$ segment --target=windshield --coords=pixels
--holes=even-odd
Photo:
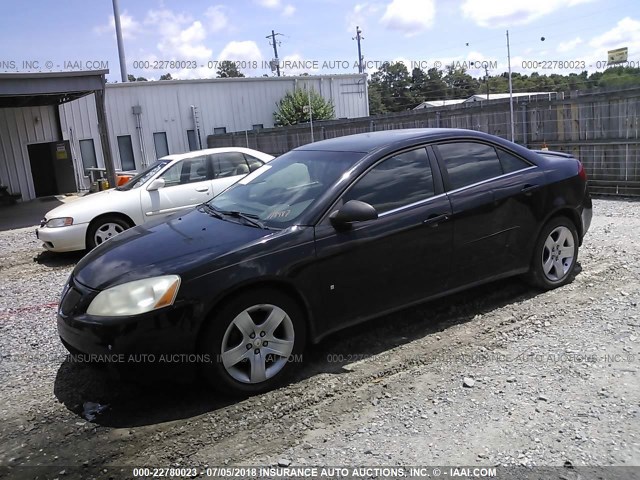
[[[283,228],[293,225],[317,200],[327,190],[358,160],[363,157],[364,153],[350,152],[307,151],[302,150],[289,152],[256,170],[211,200],[208,205],[219,211],[238,212],[251,216],[270,228]]]
[[[150,166],[145,170],[132,178],[125,184],[116,188],[118,190],[130,190],[139,187],[145,183],[159,171],[168,164],[169,164],[171,160],[160,160]]]

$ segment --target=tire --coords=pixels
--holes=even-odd
[[[306,327],[304,314],[298,303],[286,295],[272,289],[261,289],[242,293],[228,301],[209,320],[209,324],[200,339],[200,353],[207,354],[209,359],[208,363],[203,364],[202,373],[205,379],[211,387],[223,393],[234,396],[245,396],[265,392],[283,384],[295,368],[304,349],[306,338]]]
[[[536,242],[531,263],[530,270],[525,278],[531,285],[547,290],[556,288],[571,282],[577,262],[579,240],[577,230],[574,223],[566,217],[560,216],[551,219],[543,228]]]
[[[93,220],[88,228],[86,244],[88,250],[91,250],[110,238],[132,227],[132,226],[128,221],[121,217],[114,215],[107,215]]]

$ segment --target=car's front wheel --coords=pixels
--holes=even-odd
[[[282,384],[300,361],[305,342],[306,332],[304,314],[296,301],[278,291],[270,289],[261,289],[254,291],[248,291],[235,297],[225,304],[210,320],[210,324],[201,339],[201,352],[208,354],[209,362],[204,364],[204,376],[211,386],[226,393],[234,395],[250,395],[265,392]]]
[[[579,239],[575,225],[571,220],[562,216],[551,219],[543,228],[535,246],[530,272],[527,276],[527,280],[535,286],[545,289],[552,289],[566,284],[570,282],[577,263]]]
[[[91,250],[111,238],[132,227],[132,226],[128,221],[121,217],[113,215],[108,215],[95,219],[90,225],[87,234],[87,249]]]

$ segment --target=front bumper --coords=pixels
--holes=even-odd
[[[44,226],[36,229],[36,237],[42,241],[45,249],[55,252],[66,252],[86,249],[86,236],[89,223],[83,223],[68,226],[52,228]]]
[[[66,288],[58,310],[57,325],[59,335],[64,344],[71,352],[100,357],[109,360],[139,363],[160,361],[160,355],[171,354],[190,354],[196,351],[196,339],[200,324],[194,317],[192,308],[185,306],[174,306],[141,315],[122,317],[98,317],[85,314],[89,305],[98,292],[87,288],[70,279],[70,285]]]

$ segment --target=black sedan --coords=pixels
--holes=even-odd
[[[194,359],[212,386],[231,393],[249,394],[265,391],[283,382],[308,342],[316,342],[339,329],[439,296],[509,276],[522,275],[539,288],[551,289],[571,281],[581,243],[590,225],[592,211],[583,164],[568,154],[535,152],[485,133],[455,129],[411,129],[359,134],[305,145],[273,160],[205,204],[161,222],[132,228],[98,247],[79,262],[64,289],[58,315],[58,331],[67,350],[109,358],[174,358]]]

